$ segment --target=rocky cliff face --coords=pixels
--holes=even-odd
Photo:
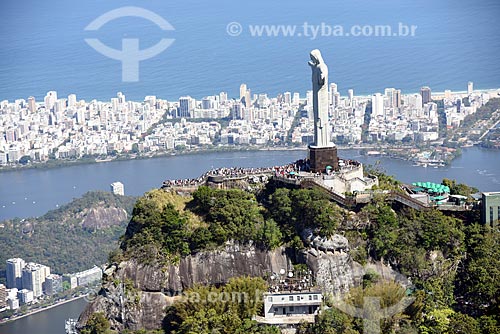
[[[142,328],[149,329],[160,328],[165,314],[164,309],[174,298],[168,296],[175,295],[196,284],[226,284],[230,278],[240,276],[262,276],[270,272],[277,272],[282,268],[288,268],[291,264],[283,248],[268,252],[261,251],[252,246],[241,247],[237,245],[228,245],[225,249],[201,253],[183,258],[178,265],[171,265],[164,268],[148,265],[143,265],[134,260],[123,262],[117,267],[113,266],[105,272],[109,276],[100,293],[81,315],[79,323],[84,324],[93,312],[104,312],[110,321],[113,329],[122,330],[128,328],[133,330]],[[128,280],[133,281],[134,290],[123,294],[120,285],[115,282],[123,282]]]
[[[323,291],[331,294],[338,295],[347,292],[352,286],[356,286],[360,284],[365,273],[363,266],[352,260],[351,256],[347,252],[339,251],[334,252],[318,250],[313,248],[301,252],[300,257],[301,262],[305,263],[313,272],[317,285],[321,287]]]
[[[125,221],[129,218],[127,212],[123,208],[111,207],[106,207],[99,206],[90,209],[82,214],[82,227],[84,228],[96,230],[118,225]]]
[[[165,314],[164,310],[166,306],[170,305],[182,291],[196,284],[223,284],[228,282],[230,278],[244,275],[261,277],[270,272],[278,272],[282,268],[291,268],[291,260],[286,254],[285,249],[279,248],[273,251],[265,252],[259,250],[252,246],[227,245],[224,249],[215,251],[203,252],[183,258],[178,265],[171,265],[163,268],[149,265],[143,265],[134,260],[123,262],[118,266],[111,266],[106,272],[108,278],[98,296],[89,305],[79,320],[80,325],[84,324],[93,312],[104,312],[111,322],[112,328],[116,330],[131,329],[155,329],[160,328]],[[335,252],[318,250],[311,248],[300,253],[298,257],[299,261],[307,264],[312,270],[316,278],[316,282],[325,291],[336,294],[344,292],[361,281],[365,271],[361,265],[353,261],[347,252]],[[123,293],[121,285],[116,282],[123,282],[129,280],[133,282],[134,288]]]

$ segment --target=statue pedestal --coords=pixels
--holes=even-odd
[[[309,156],[311,171],[316,172],[320,172],[324,173],[327,166],[331,166],[336,171],[339,169],[337,152],[337,148],[335,146],[329,147],[321,147],[309,146]]]

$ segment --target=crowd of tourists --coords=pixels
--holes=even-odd
[[[196,178],[190,178],[174,180],[167,180],[163,182],[163,188],[176,187],[182,187],[199,186],[205,184],[209,176],[221,176],[227,178],[234,178],[265,173],[272,174],[275,176],[290,177],[296,177],[298,172],[307,168],[307,162],[304,160],[298,160],[298,161],[283,166],[263,167],[258,168],[254,167],[245,168],[241,167],[224,168],[219,168],[213,169]]]

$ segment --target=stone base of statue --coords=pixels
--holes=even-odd
[[[337,146],[319,147],[310,145],[309,148],[309,156],[311,171],[316,173],[317,172],[324,173],[329,165],[335,171],[339,170],[338,158],[337,153]]]

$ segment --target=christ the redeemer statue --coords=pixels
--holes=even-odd
[[[328,95],[328,68],[323,59],[319,50],[315,48],[310,54],[311,60],[307,63],[311,66],[312,72],[313,100],[314,126],[314,144],[310,146],[316,148],[334,147],[334,144],[330,140],[329,136],[328,113],[328,106],[329,102]]]

